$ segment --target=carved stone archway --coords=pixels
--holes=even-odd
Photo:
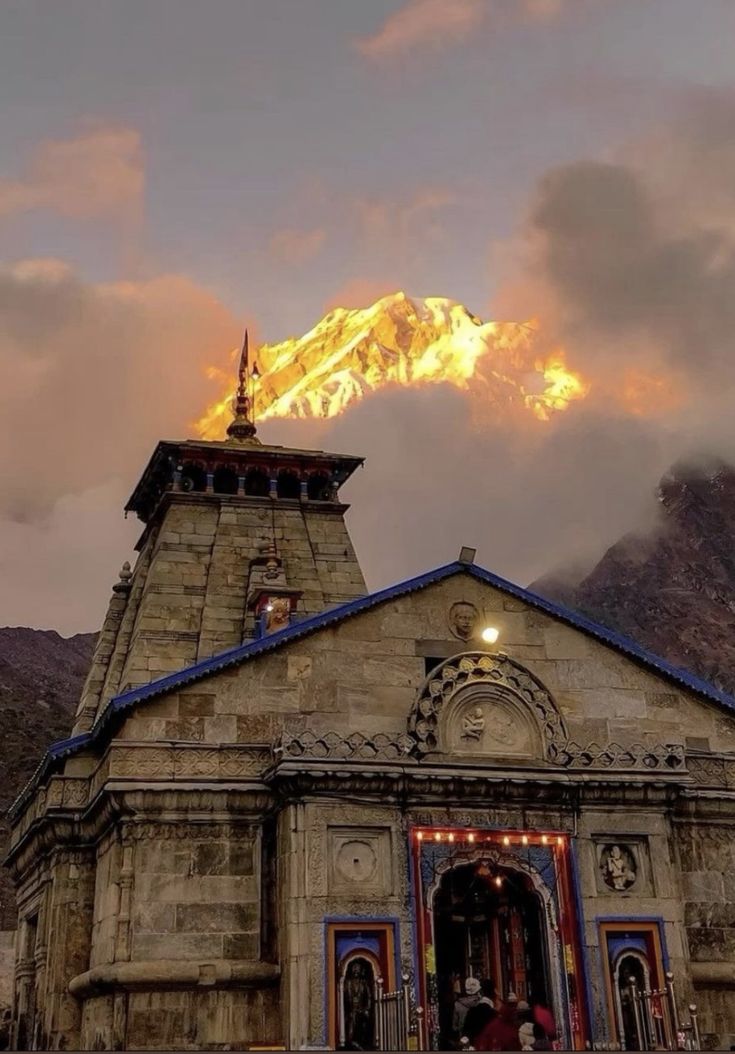
[[[414,743],[412,753],[420,758],[434,752],[446,752],[446,747],[441,741],[442,716],[453,698],[468,688],[476,696],[483,685],[495,699],[506,699],[531,718],[539,730],[543,760],[550,760],[568,739],[562,718],[549,692],[542,683],[521,665],[503,654],[492,654],[485,652],[466,652],[447,659],[427,677],[412,707],[408,721],[408,732]]]

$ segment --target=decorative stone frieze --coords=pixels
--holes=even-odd
[[[444,712],[450,704],[466,707],[461,698],[472,691],[472,706],[477,709],[483,696],[481,689],[487,690],[484,699],[498,701],[510,713],[510,707],[516,707],[520,721],[528,714],[537,724],[540,734],[539,747],[541,760],[548,756],[552,748],[561,746],[567,739],[562,718],[548,690],[520,664],[499,653],[467,652],[449,658],[433,671],[427,679],[409,715],[408,730],[414,741],[414,752],[419,758],[432,753],[450,753],[451,745],[442,734]],[[492,721],[492,714],[485,719],[481,713],[477,720]],[[504,743],[500,741],[496,753],[502,753]],[[516,748],[510,748],[511,755]]]

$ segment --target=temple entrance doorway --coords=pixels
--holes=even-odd
[[[439,1049],[451,1049],[457,1038],[453,1033],[454,1006],[458,997],[464,995],[464,982],[469,976],[493,985],[498,998],[505,999],[511,993],[531,1004],[540,1001],[548,1003],[551,993],[547,936],[542,902],[528,875],[508,868],[473,862],[446,870],[436,891],[433,908],[440,1033]]]

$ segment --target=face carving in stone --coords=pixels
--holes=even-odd
[[[633,885],[637,877],[637,864],[631,851],[625,846],[614,844],[604,848],[601,855],[600,866],[605,884],[610,888],[616,891],[625,891]]]
[[[480,615],[478,610],[472,603],[461,601],[453,604],[449,611],[448,622],[451,633],[460,640],[469,641],[475,634]]]

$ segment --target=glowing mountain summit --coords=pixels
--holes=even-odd
[[[256,354],[260,376],[254,386],[255,417],[334,417],[370,392],[391,386],[409,387],[445,383],[467,391],[494,410],[519,406],[544,421],[587,392],[581,377],[567,370],[561,348],[540,357],[535,323],[483,322],[458,303],[445,298],[410,298],[398,291],[363,309],[335,308],[304,336],[260,347]],[[220,438],[231,416],[231,391],[222,400],[210,407],[197,424],[198,433],[205,438]]]

